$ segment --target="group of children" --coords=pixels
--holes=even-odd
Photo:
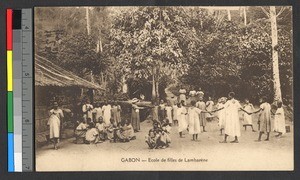
[[[114,122],[119,123],[121,122],[121,110],[122,112],[121,106],[117,103],[115,102],[109,103],[106,100],[101,108],[101,104],[99,102],[95,104],[95,107],[91,104],[89,100],[86,100],[84,104],[82,105],[82,109],[83,117],[86,122],[87,118],[94,119],[99,119],[99,117],[102,117],[104,122],[107,124],[110,124],[111,117],[114,121]]]
[[[113,118],[110,119],[110,123],[105,123],[102,116],[99,117],[99,118],[94,121],[88,117],[87,120],[83,119],[78,125],[75,130],[75,136],[76,138],[75,143],[78,144],[78,143],[93,144],[101,143],[107,140],[111,142],[128,142],[135,139],[134,131],[130,121],[126,120],[127,121],[121,121],[117,123]]]
[[[242,107],[239,101],[235,99],[235,95],[232,91],[228,96],[228,98],[224,97],[219,99],[216,106],[209,96],[207,103],[204,102],[202,97],[199,98],[197,102],[192,99],[188,105],[182,99],[180,103],[172,102],[173,97],[165,104],[162,99],[158,108],[158,120],[154,119],[154,123],[166,121],[165,119],[170,122],[170,126],[174,125],[178,125],[178,130],[180,138],[183,138],[183,131],[187,130],[189,134],[193,136],[192,140],[198,140],[198,134],[202,132],[201,126],[203,128],[203,132],[206,132],[205,128],[207,121],[212,120],[215,114],[218,120],[218,124],[220,128],[221,136],[225,131],[225,139],[221,143],[227,142],[227,136],[233,136],[235,140],[231,143],[238,143],[238,137],[241,135],[240,130],[240,115],[239,111],[243,111],[243,118],[245,130],[249,126],[251,127],[253,132],[256,132],[253,127],[252,118],[252,114],[259,113],[259,117],[258,122],[259,126],[258,128],[259,134],[257,142],[260,142],[263,134],[267,135],[266,141],[268,141],[270,137],[271,127],[271,114],[274,114],[274,121],[273,130],[278,133],[276,137],[281,136],[286,133],[285,120],[284,111],[282,107],[282,102],[277,101],[276,108],[276,112],[271,111],[271,106],[264,97],[260,99],[260,107],[257,111],[247,98],[243,107]],[[151,136],[152,131],[149,131],[147,138]],[[154,147],[149,145],[149,140],[148,142],[149,148]],[[155,132],[152,136],[154,137]]]
[[[160,148],[164,149],[167,147],[169,147],[169,145],[171,142],[170,134],[171,128],[169,121],[166,119],[164,119],[161,123],[157,121],[154,121],[153,124],[153,128],[149,130],[148,135],[146,135],[145,140],[145,141],[148,145],[150,149],[156,149]]]

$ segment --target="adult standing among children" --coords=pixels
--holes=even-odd
[[[224,109],[225,109],[225,133],[224,140],[219,142],[222,143],[227,143],[227,140],[228,136],[231,136],[235,138],[231,143],[238,143],[238,137],[242,136],[241,135],[240,125],[239,118],[239,110],[241,110],[247,113],[247,114],[251,114],[250,113],[244,110],[240,104],[238,100],[235,99],[235,94],[234,92],[230,92],[228,95],[228,101],[225,103],[224,107],[213,111],[214,112]]]
[[[53,102],[53,107],[49,112],[49,119],[47,125],[49,125],[50,129],[50,139],[53,140],[54,144],[54,149],[57,150],[58,148],[58,144],[60,136],[60,126],[62,121],[64,117],[63,111],[60,109],[57,102]]]
[[[136,104],[140,101],[136,98],[132,99],[132,106],[131,121],[132,127],[133,125],[134,132],[136,132],[140,131],[140,112],[139,114],[140,109],[145,109],[142,107],[140,107]]]
[[[207,122],[206,118],[206,114],[205,113],[201,113],[199,116],[200,126],[204,127],[203,128],[203,132],[206,132],[205,127]],[[204,101],[203,102],[203,98],[200,98],[198,102],[196,103],[196,107],[203,111],[207,110],[206,109],[206,105]]]
[[[110,122],[111,116],[111,111],[112,107],[111,106],[106,99],[104,105],[102,108],[103,114],[103,118],[106,125],[109,125],[111,121]]]
[[[189,102],[191,103],[193,101],[197,102],[197,100],[196,97],[197,99],[196,94],[197,92],[195,90],[191,90],[189,93]]]
[[[198,98],[199,101],[202,97],[203,100],[204,96],[204,93],[201,88],[201,86],[196,93],[196,95]]]
[[[180,102],[184,101],[184,105],[186,105],[186,100],[187,102],[186,95],[186,91],[187,93],[186,88],[185,90],[183,86],[181,86],[179,92],[180,96],[179,94],[179,102]]]
[[[88,98],[83,105],[82,107],[83,117],[86,121],[87,119],[88,118],[94,119],[93,118],[93,105],[90,104],[90,100]]]
[[[256,113],[260,112],[259,119],[258,124],[259,122],[259,136],[257,142],[260,142],[261,140],[262,135],[265,134],[267,135],[267,139],[266,137],[265,141],[269,141],[269,137],[271,129],[271,105],[267,102],[266,97],[263,97],[259,100],[261,104],[260,107],[260,109],[252,113]]]

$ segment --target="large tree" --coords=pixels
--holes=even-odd
[[[188,51],[189,47],[196,38],[195,31],[189,27],[190,20],[183,8],[179,7],[140,7],[136,8],[131,8],[121,13],[115,18],[111,33],[111,51],[115,56],[116,60],[122,63],[125,68],[129,68],[133,74],[139,77],[143,77],[146,79],[150,76],[152,76],[152,99],[155,99],[159,96],[158,91],[158,85],[159,79],[166,68],[174,68],[183,67],[185,63],[188,59]],[[183,70],[183,68],[178,69]]]

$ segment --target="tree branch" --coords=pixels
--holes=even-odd
[[[260,7],[264,13],[268,18],[270,18],[270,14],[264,7],[260,6]]]

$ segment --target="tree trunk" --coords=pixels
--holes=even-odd
[[[155,83],[156,88],[155,86],[156,94],[156,98],[159,103],[160,94],[159,96],[159,77],[160,67],[160,63],[158,68],[157,66],[155,69],[156,70]]]
[[[90,8],[86,7],[86,19],[87,25],[86,23],[87,27],[87,34],[90,35],[90,24],[89,13],[89,9]]]
[[[246,12],[246,7],[243,8],[244,24],[247,25],[247,21]]]
[[[231,14],[230,10],[227,10],[228,18],[229,21],[231,21]]]
[[[272,46],[272,53],[273,71],[273,76],[274,88],[275,94],[274,99],[282,101],[281,87],[280,80],[279,72],[278,57],[278,52],[276,47],[278,46],[278,34],[276,16],[276,11],[275,6],[270,6],[270,12],[271,28]]]
[[[152,101],[153,103],[156,99],[156,86],[155,83],[156,85],[155,80],[155,72],[156,74],[155,66],[153,66],[152,69]]]

